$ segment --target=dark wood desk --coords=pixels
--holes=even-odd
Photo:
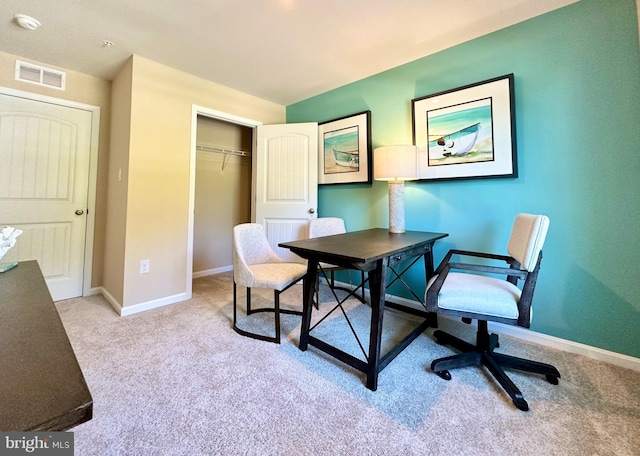
[[[46,284],[36,261],[20,262],[16,268],[0,274],[0,431],[64,431],[91,419],[93,405],[92,398]]]
[[[310,239],[281,243],[280,247],[287,248],[308,261],[308,268],[303,287],[303,316],[299,348],[304,351],[311,345],[366,374],[366,387],[374,391],[377,389],[377,381],[379,372],[429,326],[435,324],[435,316],[419,310],[397,304],[385,302],[388,269],[406,260],[423,258],[427,279],[434,273],[432,247],[436,240],[446,237],[448,234],[410,231],[400,234],[389,233],[388,229],[371,229],[361,231]],[[313,298],[317,277],[318,262],[324,262],[367,272],[368,276],[372,312],[368,355],[365,361],[360,359],[310,335],[310,326],[313,307]],[[424,321],[402,340],[398,345],[382,356],[381,345],[384,305],[424,317]],[[396,277],[401,276],[406,270],[399,274],[392,268]]]

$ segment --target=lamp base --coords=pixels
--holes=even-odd
[[[404,181],[388,181],[389,205],[389,233],[405,233],[404,198]]]

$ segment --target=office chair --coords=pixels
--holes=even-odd
[[[236,225],[233,229],[233,274],[234,278],[233,295],[234,310],[233,315],[233,328],[239,334],[259,340],[280,343],[280,313],[302,315],[302,311],[286,310],[280,309],[280,294],[296,283],[306,274],[307,269],[306,264],[286,262],[277,255],[270,246],[261,224],[251,223]],[[273,337],[256,333],[239,328],[237,324],[237,285],[246,287],[246,314],[250,315],[259,312],[274,312],[275,326],[275,333]],[[251,292],[252,288],[274,289],[274,307],[251,309]]]
[[[468,324],[475,318],[478,322],[475,345],[439,330],[433,333],[438,343],[453,346],[463,353],[434,360],[430,369],[446,381],[452,379],[448,369],[470,366],[485,365],[510,397],[517,408],[524,411],[528,411],[528,405],[521,392],[506,374],[503,368],[510,368],[544,375],[551,384],[558,384],[560,374],[556,368],[550,365],[497,353],[493,350],[499,346],[497,335],[488,333],[488,321],[492,321],[529,328],[531,316],[531,305],[542,256],[542,250],[550,220],[544,215],[518,214],[515,220],[507,248],[508,256],[458,250],[450,250],[436,270],[434,277],[430,280],[425,297],[427,310],[438,313],[460,317]],[[490,259],[506,263],[509,267],[462,263],[450,261],[453,255]],[[522,289],[518,288],[518,280],[522,281]],[[491,277],[495,274],[505,278]],[[466,272],[451,272],[457,270]]]
[[[331,217],[322,217],[309,220],[309,238],[315,238],[319,237],[347,233],[343,218]],[[335,281],[334,272],[347,269],[339,266],[326,263],[320,263],[318,268],[319,276],[322,275],[329,286],[333,290],[339,289],[348,292],[363,303],[365,303],[365,273],[361,270],[361,284],[354,290],[349,289],[335,285]],[[316,283],[316,298],[315,305],[317,309],[319,305],[319,279]],[[358,288],[361,288],[361,294],[356,294]],[[329,272],[329,277],[326,276]]]

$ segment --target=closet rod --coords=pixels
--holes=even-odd
[[[251,152],[239,150],[228,149],[220,147],[209,146],[205,145],[196,145],[196,149],[201,151],[221,153],[229,155],[233,155],[245,157],[251,157]]]

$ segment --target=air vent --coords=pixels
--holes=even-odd
[[[24,62],[20,61],[16,61],[15,79],[21,81],[57,89],[61,90],[65,90],[66,74],[67,73]]]

